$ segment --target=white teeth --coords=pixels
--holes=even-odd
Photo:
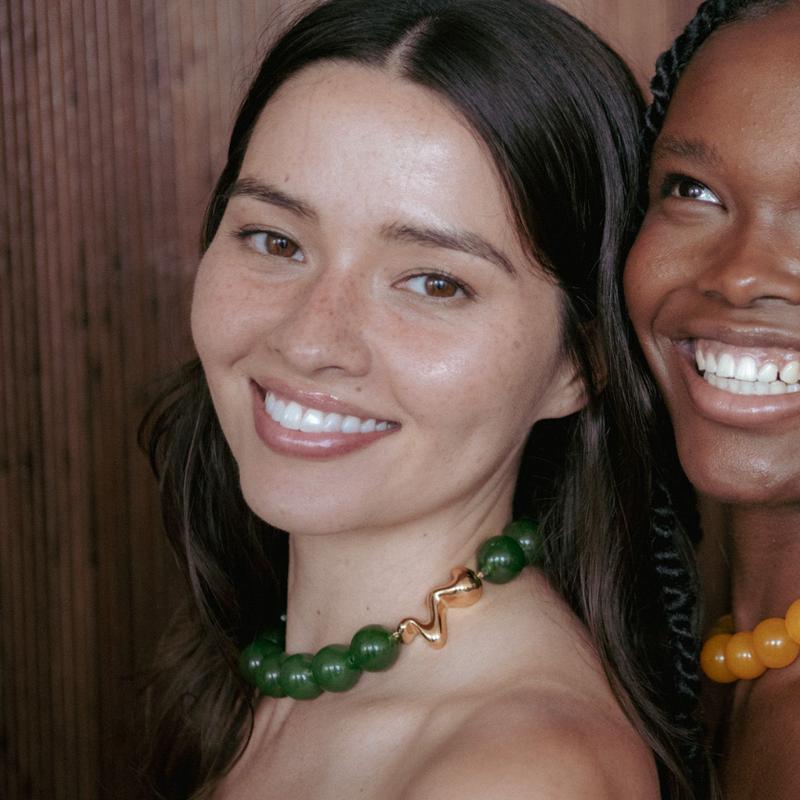
[[[757,380],[764,383],[770,383],[778,378],[778,368],[774,363],[768,362],[763,365],[760,369],[757,376]]]
[[[358,417],[352,416],[346,416],[342,422],[341,431],[344,433],[353,433],[360,432],[361,421]]]
[[[319,432],[323,430],[324,422],[324,415],[321,411],[314,409],[308,409],[305,413],[300,424],[299,430],[303,432]]]
[[[740,357],[735,369],[735,376],[736,380],[753,381],[757,380],[757,369],[755,359],[749,356]]]
[[[322,430],[324,432],[340,432],[341,430],[342,416],[337,413],[329,413],[325,418]]]
[[[706,368],[707,372],[716,373],[717,369],[717,364],[716,359],[713,353],[705,353]]]
[[[780,380],[775,380],[769,383],[759,380],[754,381],[724,378],[711,372],[706,371],[702,378],[708,383],[715,388],[734,394],[749,395],[779,395],[779,394],[800,392],[800,382],[788,384]]]
[[[800,362],[796,361],[791,361],[780,370],[780,380],[787,384],[796,384],[800,378]]]
[[[731,378],[735,376],[736,363],[732,355],[728,353],[723,353],[718,360],[716,372],[717,376],[723,378]]]
[[[286,407],[286,403],[282,400],[276,400],[272,411],[270,415],[275,422],[281,423],[283,413]]]
[[[386,421],[378,423],[376,419],[371,418],[364,420],[352,415],[346,416],[334,412],[326,414],[322,411],[311,408],[305,409],[298,403],[294,401],[287,402],[279,398],[272,392],[266,392],[265,407],[269,416],[283,427],[288,429],[311,433],[323,432],[328,433],[351,433],[379,431],[389,430],[390,423]]]
[[[696,348],[695,355],[697,367],[700,371],[706,371],[706,364],[705,357],[702,351],[698,348]]]
[[[303,408],[297,403],[292,400],[286,407],[279,423],[284,427],[291,430],[299,430],[303,416]]]

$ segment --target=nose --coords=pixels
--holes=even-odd
[[[698,288],[709,297],[720,297],[732,306],[746,308],[776,302],[800,305],[800,244],[795,236],[793,241],[776,227],[752,222],[727,235],[725,242],[721,243],[711,256],[709,266],[701,272],[698,278]]]
[[[348,274],[343,269],[323,268],[296,287],[281,310],[280,319],[270,332],[269,347],[287,361],[295,371],[309,376],[330,370],[349,376],[358,377],[365,375],[370,369],[371,354],[366,335],[367,321],[370,309],[368,297],[360,290],[357,276]]]

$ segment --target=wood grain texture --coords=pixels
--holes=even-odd
[[[154,482],[135,442],[136,428],[158,382],[188,355],[188,296],[197,258],[200,221],[216,175],[221,166],[232,116],[265,42],[262,31],[297,7],[283,0],[8,0],[0,6],[0,335],[0,797],[10,800],[128,800],[137,796],[132,766],[142,704],[137,689],[176,594],[176,574],[161,535]],[[564,0],[563,5],[587,20],[627,55],[641,79],[648,75],[653,59],[693,11],[684,0]]]

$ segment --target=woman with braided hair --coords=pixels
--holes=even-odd
[[[152,798],[438,800],[450,797],[623,800],[695,800],[704,781],[691,720],[694,700],[674,679],[674,658],[660,591],[678,559],[660,542],[653,560],[649,510],[651,462],[643,438],[646,398],[622,348],[625,318],[606,314],[619,290],[618,270],[635,228],[642,98],[626,67],[613,52],[567,13],[539,0],[332,0],[312,8],[277,39],[254,80],[235,123],[226,164],[209,206],[193,302],[192,330],[199,357],[150,418],[145,434],[161,480],[165,526],[191,595],[165,640],[149,699],[150,739],[145,772]]]
[[[707,633],[700,660],[709,684],[703,689],[725,800],[755,798],[784,799],[800,797],[800,778],[795,767],[800,738],[800,494],[800,114],[800,3],[795,0],[708,0],[658,63],[646,120],[645,151],[650,162],[646,217],[625,268],[625,293],[633,323],[671,418],[681,466],[697,493],[703,537],[699,549]]]

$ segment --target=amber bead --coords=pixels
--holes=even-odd
[[[732,635],[725,648],[725,661],[727,668],[739,679],[755,679],[765,672],[766,666],[755,654],[753,646],[753,634],[749,631],[743,631]]]
[[[753,631],[753,647],[756,656],[769,668],[783,668],[794,662],[800,652],[800,645],[790,637],[784,619],[780,618],[768,618],[759,623]]]
[[[789,636],[795,641],[800,643],[800,600],[796,600],[792,604],[787,612],[785,622]]]
[[[483,542],[477,554],[477,562],[478,568],[484,579],[491,583],[500,584],[508,582],[516,578],[525,566],[526,560],[525,553],[516,540],[508,536],[501,535],[493,537]]]
[[[737,680],[737,676],[732,673],[726,665],[725,656],[725,649],[728,642],[731,638],[731,634],[714,634],[705,643],[700,654],[700,661],[703,672],[712,680],[719,683],[729,683]]]
[[[711,637],[721,633],[731,634],[735,633],[735,629],[732,614],[726,614],[719,618],[712,629],[707,633],[707,638],[711,638]]]

